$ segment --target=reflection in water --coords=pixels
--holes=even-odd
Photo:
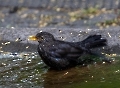
[[[0,58],[0,87],[4,87],[8,88],[12,87],[21,88],[42,88],[55,88],[64,87],[71,88],[73,86],[81,86],[83,87],[87,84],[92,83],[89,85],[92,85],[97,82],[99,84],[104,82],[104,83],[108,82],[108,83],[113,81],[113,79],[116,80],[120,80],[118,77],[120,74],[119,64],[120,62],[118,61],[119,57],[118,55],[114,56],[116,54],[110,55],[108,56],[111,56],[117,59],[114,63],[110,64],[104,63],[99,63],[91,64],[85,67],[79,66],[69,69],[61,71],[57,71],[49,69],[42,61],[39,57],[37,53],[29,52],[19,53],[15,53],[3,52],[5,53],[1,53]],[[86,88],[88,88],[87,86]]]
[[[44,80],[45,80],[44,85],[45,88],[49,88],[48,87],[50,88],[63,87],[70,84],[77,82],[79,82],[79,83],[83,81],[85,81],[86,77],[89,77],[89,72],[90,72],[89,68],[85,67],[74,67],[76,68],[67,69],[69,70],[57,71],[50,70],[45,74],[43,75],[45,75]]]

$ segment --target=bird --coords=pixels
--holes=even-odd
[[[33,40],[37,40],[39,44],[38,43],[38,47],[37,49],[40,56],[44,63],[51,68],[57,70],[62,70],[74,67],[80,64],[85,64],[83,63],[87,60],[85,60],[80,57],[84,54],[88,54],[95,55],[99,56],[103,58],[102,60],[108,62],[109,62],[111,61],[107,58],[103,56],[101,55],[103,54],[97,54],[92,52],[91,50],[92,48],[96,48],[101,47],[106,45],[107,39],[101,37],[103,36],[99,35],[90,35],[85,39],[81,41],[75,42],[71,42],[59,40],[54,37],[51,33],[45,32],[39,32],[41,33],[37,33],[36,36],[32,36],[31,39],[33,38]],[[91,60],[92,62],[92,59]]]

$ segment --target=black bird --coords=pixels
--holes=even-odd
[[[92,35],[88,37],[84,40],[79,42],[71,42],[56,40],[53,35],[47,32],[41,32],[39,33],[35,36],[35,37],[39,43],[38,48],[38,52],[40,56],[46,65],[47,65],[53,69],[60,70],[68,68],[73,67],[80,64],[84,64],[84,61],[86,60],[82,60],[81,55],[85,53],[97,55],[95,53],[91,52],[91,49],[94,48],[106,45],[106,41],[108,41],[100,36],[102,35]],[[101,55],[99,53],[99,56],[102,56],[104,61],[110,62],[109,61],[109,59],[105,58]]]

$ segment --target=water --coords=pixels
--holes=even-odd
[[[120,77],[120,63],[119,58],[120,60],[120,55],[113,54],[109,55],[110,58],[114,58],[115,60],[114,62],[110,64],[108,63],[99,63],[89,64],[89,65],[84,67],[78,66],[77,66],[73,68],[61,71],[50,70],[42,61],[36,52],[31,52],[15,53],[11,53],[7,52],[5,53],[1,53],[0,58],[0,88],[13,88],[11,87],[18,88],[102,88],[100,87],[109,88],[119,88],[120,84],[119,85]]]

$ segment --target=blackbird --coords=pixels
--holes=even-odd
[[[40,56],[46,65],[47,65],[53,69],[60,70],[66,69],[72,67],[73,67],[80,64],[84,64],[85,60],[84,60],[81,58],[80,58],[82,54],[86,54],[84,53],[90,54],[97,55],[103,58],[102,60],[108,62],[109,62],[109,59],[104,57],[104,56],[101,55],[103,54],[97,54],[92,52],[91,49],[94,48],[104,46],[106,45],[107,40],[101,37],[101,35],[92,35],[88,36],[85,40],[78,42],[71,42],[63,41],[55,39],[53,35],[47,32],[41,32],[35,35],[37,36],[33,37],[36,38],[33,40],[37,40],[39,43],[38,48],[38,52]],[[92,61],[92,58],[91,59]]]

